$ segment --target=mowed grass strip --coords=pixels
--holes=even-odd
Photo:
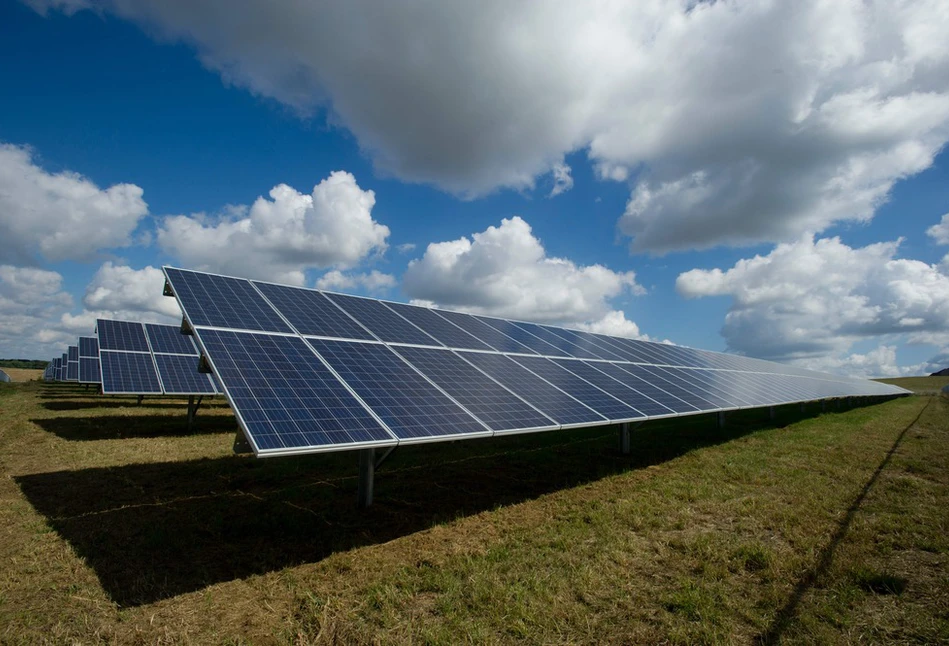
[[[781,408],[774,427],[762,411],[734,413],[721,431],[708,416],[650,424],[633,432],[633,455],[618,455],[615,429],[604,428],[399,449],[377,473],[376,505],[366,511],[354,510],[356,454],[265,460],[229,456],[232,419],[222,407],[201,411],[195,433],[182,432],[184,409],[106,399],[40,384],[12,384],[0,391],[0,498],[0,642],[285,643],[850,643],[858,641],[930,643],[949,640],[949,409],[945,398],[917,396],[800,419],[798,407]]]

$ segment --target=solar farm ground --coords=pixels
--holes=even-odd
[[[339,454],[260,460],[230,454],[235,421],[220,399],[200,411],[194,433],[186,432],[184,400],[98,397],[73,384],[0,383],[0,643],[510,643],[763,643],[949,643],[949,399],[924,395],[822,414],[815,404],[803,418],[796,406],[779,409],[774,424],[762,412],[734,413],[723,431],[708,417],[664,421],[634,430],[630,457],[617,453],[615,430],[600,428],[399,449],[376,474],[376,505],[365,511],[355,510],[356,456]],[[913,381],[916,390],[938,390],[941,385]]]

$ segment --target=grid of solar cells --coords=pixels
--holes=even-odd
[[[102,375],[102,389],[104,394],[163,394],[153,362],[151,354],[146,353],[100,350],[100,356]]]
[[[389,342],[415,344],[441,347],[442,344],[384,305],[379,301],[351,296],[336,294],[326,294],[332,301],[341,307],[351,316],[368,329],[379,339]]]
[[[527,357],[517,356],[512,359],[605,417],[615,421],[626,421],[645,417],[642,413],[615,398],[547,358],[539,357]]]
[[[640,378],[623,369],[620,364],[598,362],[593,366],[598,370],[645,395],[669,409],[680,414],[684,414],[698,412],[698,408],[676,397],[650,382]]]
[[[491,350],[492,348],[485,343],[477,339],[470,334],[436,314],[430,309],[410,305],[395,303],[383,303],[388,307],[426,332],[448,347],[462,349]]]
[[[368,340],[374,340],[373,336],[320,292],[308,289],[284,286],[260,282],[253,283],[300,334],[307,335]]]
[[[675,412],[638,391],[614,379],[608,375],[598,370],[594,366],[583,361],[569,360],[554,360],[559,365],[592,384],[598,388],[627,404],[646,416],[662,416],[672,414]]]
[[[79,337],[79,354],[80,358],[87,357],[87,358],[92,357],[98,358],[99,352],[98,339],[95,337]]]
[[[551,428],[555,428],[557,424],[450,350],[410,347],[399,347],[396,351],[433,382],[441,388],[494,431]]]
[[[152,324],[145,324],[145,328],[153,353],[160,353],[197,355],[198,352],[191,337],[181,333],[180,328],[175,326]]]
[[[545,342],[557,348],[568,355],[576,358],[599,359],[608,359],[606,358],[619,359],[615,356],[605,355],[591,351],[590,349],[579,346],[560,335],[554,334],[537,324],[520,322],[513,322],[513,325],[531,334]]]
[[[203,329],[196,332],[213,365],[216,373],[244,424],[250,439],[262,453],[277,453],[292,449],[329,449],[337,446],[368,445],[382,446],[395,444],[395,440],[386,430],[324,365],[301,338],[263,334]]]
[[[79,366],[79,382],[84,383],[101,383],[100,368],[100,361],[98,357],[80,357]]]
[[[435,315],[445,319],[456,325],[497,351],[504,352],[531,354],[536,354],[532,349],[519,343],[512,338],[502,333],[496,329],[479,320],[475,316],[457,312],[441,310],[432,310]]]
[[[150,352],[142,323],[104,319],[98,319],[96,325],[100,350],[117,350],[143,352]]]
[[[174,394],[186,395],[215,394],[216,389],[208,374],[198,372],[199,355],[155,354],[155,361],[164,393],[169,395]]]
[[[545,356],[570,357],[570,354],[546,342],[514,324],[513,322],[500,319],[494,319],[486,317],[477,316],[476,318],[480,321],[502,333],[512,338],[522,345],[530,348],[532,352]]]
[[[595,424],[607,421],[604,417],[515,362],[507,356],[491,353],[463,352],[459,351],[459,355],[532,404],[553,420],[562,425]]]
[[[68,357],[68,361],[73,362],[78,362],[79,358],[79,346],[68,346],[67,353]]]
[[[309,339],[310,343],[357,394],[386,424],[400,440],[438,437],[477,436],[490,434],[489,430],[413,369],[387,346],[380,344]]]
[[[193,326],[208,326],[259,331],[292,332],[288,326],[248,280],[213,275],[165,267],[166,277]]]
[[[79,360],[75,361],[69,361],[67,364],[66,381],[79,381]]]

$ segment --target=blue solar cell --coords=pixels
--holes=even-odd
[[[100,350],[115,350],[145,352],[149,352],[149,348],[142,323],[104,319],[98,319],[96,325]]]
[[[197,355],[198,351],[191,337],[181,333],[180,328],[176,326],[152,324],[145,324],[145,329],[153,352],[190,355]]]
[[[386,430],[324,365],[301,338],[263,334],[201,329],[195,331],[212,362],[216,373],[252,441],[260,453],[274,453],[309,450],[322,450],[355,445],[390,445],[396,442]]]
[[[328,298],[338,305],[381,340],[396,343],[406,343],[442,347],[442,344],[384,305],[380,301],[369,299],[337,294],[327,294]]]
[[[478,316],[478,320],[492,327],[498,331],[514,339],[521,344],[528,347],[535,353],[545,356],[570,357],[570,354],[546,342],[510,321]]]
[[[79,358],[79,350],[78,346],[68,346],[67,354],[68,356],[68,361],[73,362],[78,362]]]
[[[483,322],[473,315],[443,310],[431,310],[434,314],[456,325],[497,351],[530,354],[536,354],[534,351]]]
[[[584,361],[570,360],[554,360],[557,364],[632,407],[646,416],[660,416],[673,414],[674,411],[640,392],[620,382],[594,367],[600,363],[588,363]]]
[[[397,303],[383,303],[388,307],[448,347],[464,349],[491,350],[492,348],[462,329],[436,314],[433,310],[415,306]]]
[[[561,425],[594,424],[603,422],[607,419],[581,403],[566,393],[547,382],[506,356],[493,353],[459,352],[458,354],[501,383],[540,410]]]
[[[635,376],[621,367],[625,364],[598,362],[593,366],[598,370],[605,373],[629,387],[634,389],[675,412],[681,414],[698,412],[696,407],[683,401],[650,382]]]
[[[493,430],[498,431],[549,428],[556,428],[557,424],[450,350],[410,347],[397,347],[396,352],[406,359],[417,369]]]
[[[308,339],[311,344],[344,380],[390,428],[401,440],[446,437],[490,435],[490,431],[429,382],[386,346],[379,344]]]
[[[155,360],[164,393],[170,395],[194,395],[215,394],[216,390],[208,374],[198,372],[199,355],[191,355],[155,354]]]
[[[79,382],[84,383],[101,383],[100,368],[100,362],[98,357],[81,357],[79,363]]]
[[[99,352],[98,339],[95,337],[79,337],[79,354],[80,358],[85,357],[93,357],[98,358]]]
[[[152,355],[147,353],[101,350],[100,354],[102,378],[102,391],[106,394],[162,394],[161,386],[152,359]]]
[[[195,326],[208,326],[258,331],[291,332],[290,328],[248,280],[220,276],[165,267],[165,272],[174,292],[191,322]]]
[[[322,293],[314,290],[277,285],[269,283],[255,282],[254,284],[293,326],[297,331],[304,335],[367,340],[373,340],[374,336],[333,303]]]
[[[619,400],[548,359],[540,357],[527,357],[517,356],[511,358],[534,373],[570,395],[602,415],[614,421],[625,421],[642,418],[643,414],[635,409]]]

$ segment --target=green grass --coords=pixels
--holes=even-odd
[[[802,419],[798,406],[782,407],[774,424],[760,411],[732,413],[724,430],[706,416],[648,424],[634,431],[632,456],[619,455],[615,429],[599,428],[398,449],[377,473],[375,506],[366,511],[355,510],[355,453],[261,460],[230,454],[234,420],[221,402],[200,411],[195,432],[185,430],[183,402],[96,397],[67,384],[5,383],[0,393],[0,643],[433,643],[937,643],[949,640],[949,398],[921,396],[824,414],[813,404]]]

